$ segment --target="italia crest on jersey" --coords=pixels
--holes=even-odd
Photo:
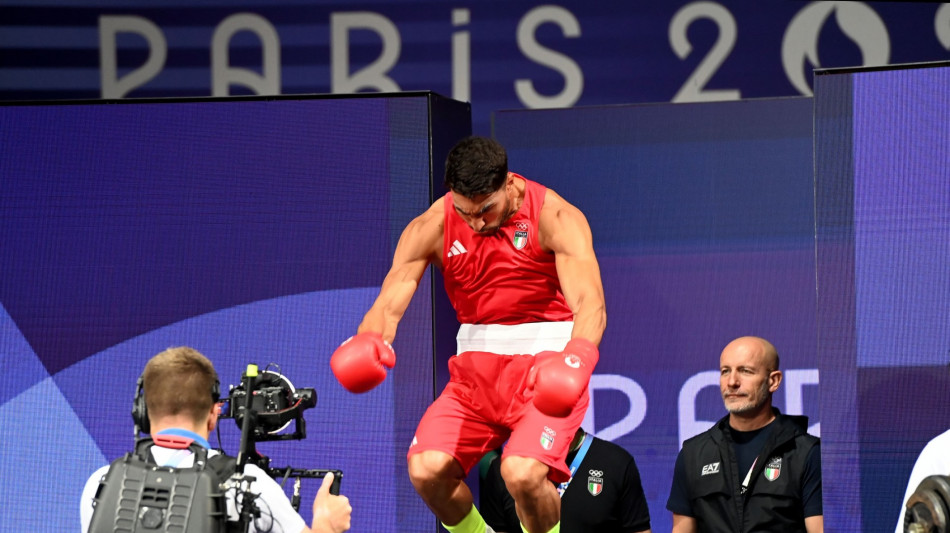
[[[514,247],[519,250],[522,249],[526,246],[528,237],[528,231],[515,231],[512,240]]]
[[[781,473],[782,461],[782,457],[777,456],[769,459],[769,460],[764,470],[764,474],[765,478],[769,481],[774,481],[779,478]]]
[[[542,447],[546,450],[550,450],[553,445],[553,438],[543,432],[540,437],[540,443]]]
[[[587,487],[589,492],[592,496],[597,496],[603,491],[603,472],[599,470],[590,470]]]
[[[552,449],[556,432],[552,429],[546,426],[545,426],[540,436],[540,443],[543,449],[548,450]]]

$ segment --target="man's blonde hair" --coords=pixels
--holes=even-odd
[[[143,375],[143,386],[148,415],[151,420],[168,416],[185,415],[195,422],[200,423],[206,418],[216,400],[213,396],[213,391],[218,387],[218,376],[210,360],[193,348],[183,346],[170,348],[152,357],[146,365]]]

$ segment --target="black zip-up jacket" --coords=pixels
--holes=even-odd
[[[807,434],[807,417],[783,415],[775,409],[776,419],[765,444],[755,463],[746,493],[741,493],[745,472],[739,472],[728,424],[728,416],[724,417],[711,429],[684,442],[683,455],[687,485],[692,511],[701,532],[747,533],[760,532],[805,532],[803,501],[803,475],[807,457],[812,448],[819,445],[819,438]]]

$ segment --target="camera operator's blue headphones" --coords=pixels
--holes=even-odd
[[[144,392],[144,374],[141,374],[137,380],[136,390],[131,414],[136,427],[136,432],[150,433],[150,426]],[[213,403],[217,403],[220,399],[220,381],[216,378],[210,391],[212,397]]]

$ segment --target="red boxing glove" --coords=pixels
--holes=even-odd
[[[369,391],[384,381],[387,374],[387,368],[392,368],[395,364],[395,353],[390,344],[385,341],[379,333],[369,332],[363,332],[355,335],[343,342],[334,352],[331,357],[330,366],[335,376],[344,388],[354,393],[361,393]]]
[[[579,401],[587,387],[594,368],[599,358],[598,348],[587,339],[576,338],[569,341],[562,352],[542,352],[536,355],[536,362],[529,373],[528,382],[528,390],[534,390],[533,403],[538,410],[547,415],[557,417],[567,417]]]

